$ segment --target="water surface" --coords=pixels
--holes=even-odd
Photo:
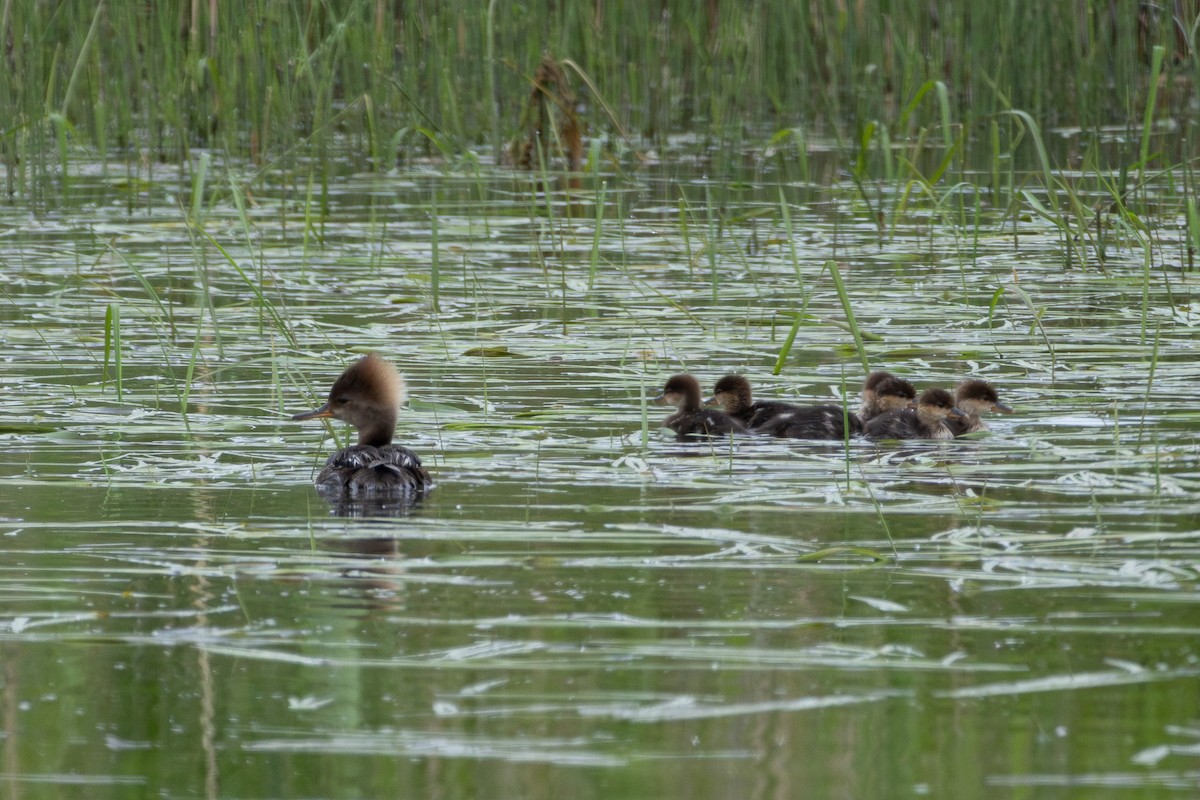
[[[337,178],[322,218],[295,186],[256,185],[245,199],[214,183],[195,217],[177,175],[134,186],[96,174],[60,207],[0,211],[0,411],[2,767],[4,797],[114,796],[211,797],[1007,797],[1190,796],[1197,790],[1198,469],[1194,276],[1182,268],[1181,219],[1152,219],[1153,262],[1135,246],[1068,247],[1059,230],[1035,215],[984,215],[964,228],[918,206],[882,235],[850,185],[821,189],[766,170],[727,183],[655,168],[606,178],[597,233],[598,185],[545,195],[525,176],[490,170],[468,175],[430,169]],[[744,371],[764,398],[855,402],[864,372],[825,261],[839,260],[870,362],[930,387],[984,376],[1017,411],[978,439],[906,446],[753,440],[678,443],[658,425],[665,413],[642,402],[673,372],[692,371],[708,386],[727,371]],[[341,368],[368,349],[395,359],[410,382],[399,437],[423,456],[438,485],[416,508],[330,507],[310,485],[316,469],[348,432],[289,422],[290,414],[317,406]],[[771,369],[801,308],[805,319],[778,376]],[[439,241],[436,299],[431,271],[434,217]]]

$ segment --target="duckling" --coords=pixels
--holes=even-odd
[[[725,412],[754,431],[779,437],[833,440],[843,440],[846,436],[846,424],[849,420],[851,434],[860,433],[863,427],[855,413],[845,414],[841,407],[833,404],[810,406],[799,406],[777,401],[753,401],[749,381],[742,375],[727,375],[720,379],[714,388],[713,400],[722,406]]]
[[[864,381],[861,393],[862,401],[858,414],[864,422],[877,414],[876,407],[877,387],[882,381],[895,378],[892,374],[884,371],[876,371],[868,374]]]
[[[863,430],[862,422],[856,413],[848,411],[835,404],[824,404],[815,406],[797,407],[794,411],[780,413],[768,419],[755,430],[761,433],[778,437],[840,441],[852,436],[861,434]],[[847,422],[850,428],[847,433]]]
[[[713,436],[745,431],[745,427],[742,422],[720,411],[703,407],[701,388],[697,380],[689,374],[677,374],[668,379],[661,395],[652,400],[659,405],[674,405],[678,410],[662,423],[676,432],[678,438],[682,439],[690,435]]]
[[[714,394],[705,403],[719,405],[725,413],[742,423],[747,428],[754,429],[770,418],[776,415],[797,410],[796,406],[788,403],[776,401],[754,401],[749,381],[743,375],[729,374],[718,380],[714,387]]]
[[[955,406],[953,397],[945,389],[926,389],[917,400],[916,408],[904,408],[887,411],[869,420],[865,426],[865,435],[872,439],[952,439],[955,435],[947,424],[947,418],[963,416],[963,412]]]
[[[358,443],[331,454],[315,481],[322,494],[356,497],[382,497],[424,492],[432,487],[432,482],[416,453],[405,447],[393,443],[399,407],[406,393],[403,379],[389,362],[370,353],[347,368],[333,384],[326,403],[318,409],[293,416],[294,421],[330,418],[342,419],[358,430]]]
[[[871,419],[889,411],[909,407],[917,397],[916,391],[910,382],[883,371],[871,372],[864,382],[862,393],[863,402],[858,415],[862,423],[867,423]]]
[[[960,418],[952,417],[947,418],[946,423],[955,436],[989,430],[988,426],[981,417],[983,413],[994,411],[1005,413],[1012,413],[1012,408],[1000,402],[996,389],[988,382],[976,379],[965,381],[957,387],[955,394],[955,405],[966,415]]]

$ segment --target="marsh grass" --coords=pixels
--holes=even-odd
[[[5,150],[31,157],[20,167],[40,174],[47,131],[60,148],[84,141],[108,153],[111,143],[132,153],[144,147],[166,161],[183,161],[194,147],[216,149],[286,169],[297,155],[313,155],[320,185],[328,187],[330,154],[343,136],[364,164],[379,170],[406,156],[461,152],[483,141],[497,157],[518,124],[515,110],[530,89],[532,72],[548,50],[582,87],[585,112],[597,132],[612,131],[626,143],[638,135],[661,145],[674,130],[701,128],[703,142],[733,140],[749,129],[770,130],[763,142],[792,135],[803,151],[806,129],[815,123],[858,140],[860,148],[875,140],[884,161],[872,178],[894,179],[889,155],[894,141],[915,141],[940,152],[955,180],[975,157],[971,134],[998,116],[1019,109],[1045,126],[1076,125],[1085,131],[1128,122],[1128,109],[1144,109],[1140,161],[1148,161],[1149,117],[1160,107],[1159,76],[1189,75],[1174,51],[1174,26],[1192,23],[1162,14],[1142,19],[1125,3],[1101,10],[1053,3],[1018,12],[1008,7],[911,6],[848,18],[836,0],[819,0],[799,7],[786,0],[750,4],[698,4],[664,14],[659,7],[608,3],[585,9],[539,0],[518,7],[460,1],[403,4],[300,1],[282,6],[233,5],[214,18],[203,8],[173,0],[152,7],[118,4],[53,7],[25,3],[4,16],[1,33],[13,44],[0,92],[10,120],[0,132]],[[119,68],[129,52],[139,53],[139,71]]]
[[[440,254],[439,231],[439,220],[436,190],[431,193],[429,218],[430,218],[430,285],[432,309],[435,315],[440,312]]]
[[[940,9],[942,28],[930,31],[926,6],[851,19],[837,3],[710,3],[660,16],[661,4],[499,4],[431,3],[339,5],[300,2],[223,10],[218,34],[167,6],[12,4],[0,41],[12,41],[16,76],[0,75],[0,151],[19,195],[5,212],[6,408],[7,507],[0,516],[13,558],[6,646],[46,655],[25,694],[94,674],[106,696],[130,696],[129,671],[96,667],[164,653],[163,713],[196,731],[189,653],[246,666],[210,671],[218,696],[307,698],[314,685],[352,688],[405,676],[437,692],[391,693],[368,725],[271,703],[247,704],[237,776],[273,775],[309,760],[391,775],[400,749],[453,774],[491,758],[554,762],[567,782],[638,762],[650,770],[608,777],[645,787],[671,759],[709,786],[753,785],[762,759],[693,747],[697,719],[722,743],[757,725],[801,743],[817,709],[831,729],[862,731],[897,718],[892,707],[871,718],[831,703],[919,705],[922,726],[986,729],[996,760],[961,743],[895,753],[894,763],[955,763],[965,777],[944,794],[1062,766],[1053,747],[1014,768],[1002,754],[1029,748],[1013,694],[1077,709],[1072,731],[1100,743],[1070,766],[1100,774],[1129,741],[1169,717],[1192,682],[1197,501],[1192,280],[1168,264],[1200,239],[1188,159],[1158,124],[1138,127],[1148,74],[1127,29],[1092,28],[1063,48],[1076,6],[983,6]],[[980,373],[1020,402],[989,436],[900,451],[862,445],[733,439],[682,448],[659,435],[647,400],[665,363],[780,370],[790,356],[813,392],[849,402],[869,362],[938,386]],[[400,430],[437,469],[437,491],[405,521],[329,518],[308,482],[329,447],[276,415],[304,409],[357,348],[392,352],[417,395]],[[509,110],[546,45],[586,76],[590,175],[564,175],[545,162],[518,177],[472,152],[511,138]],[[27,714],[65,739],[24,745],[23,775],[60,774],[36,755],[125,724],[107,707],[61,729],[62,703],[36,702]],[[125,417],[67,398],[73,380],[145,406],[186,360],[176,413]],[[102,181],[79,150],[106,142],[110,158],[167,160],[133,202]],[[846,765],[824,784],[871,797],[879,749],[817,752],[802,763]],[[580,721],[567,750],[526,735],[566,712]],[[393,545],[388,555],[330,552],[366,536]],[[195,597],[231,597],[214,633]],[[634,131],[628,142],[596,123],[595,101]],[[97,239],[60,221],[121,230],[92,262]],[[1123,717],[1088,711],[1121,707],[1132,684],[1148,699]],[[146,59],[136,84],[113,64],[129,51]],[[574,178],[593,189],[588,237]],[[778,318],[790,326],[782,346],[767,327]],[[99,741],[80,763],[112,760]],[[508,682],[475,691],[482,670]],[[459,735],[485,719],[487,737]]]

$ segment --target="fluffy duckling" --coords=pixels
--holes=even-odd
[[[890,411],[909,407],[916,400],[917,394],[912,384],[887,372],[878,371],[870,373],[864,382],[862,393],[862,405],[858,414],[863,425],[873,418]]]
[[[846,422],[849,422],[851,435],[862,432],[862,424],[855,413],[846,414],[840,406],[833,404],[810,406],[800,406],[774,401],[753,401],[749,381],[742,375],[727,375],[720,379],[715,386],[713,400],[722,406],[725,412],[754,431],[783,438],[797,438],[831,440],[843,440],[846,436]]]
[[[703,407],[701,388],[697,380],[689,374],[677,374],[668,379],[661,395],[653,399],[656,404],[676,406],[677,411],[666,419],[663,424],[676,432],[678,438],[682,439],[690,435],[700,435],[705,436],[722,435],[746,430],[742,422],[720,411]]]
[[[990,383],[978,379],[966,380],[957,387],[955,394],[955,404],[963,413],[964,417],[950,417],[945,421],[955,436],[989,430],[988,426],[980,416],[984,413],[995,411],[1003,413],[1012,413],[1012,408],[1000,402],[997,391]]]
[[[776,414],[768,419],[755,430],[761,433],[778,437],[840,441],[863,432],[863,425],[856,413],[850,412],[835,404],[825,404],[814,406],[796,407],[793,411]]]
[[[348,367],[333,384],[326,403],[318,409],[293,416],[294,421],[335,418],[348,423],[358,430],[358,443],[331,454],[315,481],[320,492],[338,496],[361,497],[384,497],[423,492],[432,487],[432,482],[416,453],[405,447],[393,443],[399,407],[406,393],[403,380],[392,364],[371,353]]]
[[[858,414],[863,422],[878,414],[876,403],[878,385],[882,382],[894,378],[891,373],[884,371],[876,371],[868,374],[864,381],[861,393],[862,401]]]
[[[869,420],[865,426],[865,435],[872,439],[952,439],[955,435],[947,423],[947,418],[963,416],[963,412],[956,407],[952,396],[946,389],[926,389],[917,400],[916,408],[904,408],[887,411]]]
[[[776,415],[797,410],[796,406],[784,402],[774,401],[754,401],[749,381],[743,375],[729,374],[718,380],[714,387],[713,396],[705,403],[719,405],[725,413],[742,423],[747,428],[754,429]]]

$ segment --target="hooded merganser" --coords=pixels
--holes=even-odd
[[[341,419],[358,429],[358,443],[331,454],[315,482],[319,490],[336,495],[372,497],[424,492],[433,484],[415,452],[403,446],[392,444],[399,406],[405,396],[404,380],[390,363],[371,353],[347,368],[333,384],[326,404],[315,410],[293,416],[294,421],[329,418]]]
[[[681,439],[690,435],[712,436],[744,431],[745,427],[742,422],[720,411],[703,407],[701,388],[697,380],[689,374],[677,374],[668,379],[661,395],[652,400],[658,404],[676,406],[677,411],[665,420],[663,425],[672,429]]]
[[[973,378],[960,384],[955,393],[955,404],[964,414],[963,418],[950,417],[945,421],[955,436],[989,430],[988,425],[980,418],[983,413],[994,411],[1005,413],[1012,413],[1012,408],[1000,402],[996,389],[988,382]]]
[[[894,378],[890,373],[883,371],[876,371],[868,374],[864,381],[861,394],[862,402],[859,412],[860,418],[864,421],[877,414],[876,407],[877,387],[882,381]]]
[[[884,413],[909,407],[916,399],[917,393],[912,384],[887,372],[879,371],[870,373],[864,382],[862,393],[863,402],[858,415],[863,424]]]
[[[728,415],[736,419],[748,428],[754,429],[771,417],[777,414],[796,410],[796,406],[788,403],[776,401],[754,401],[749,381],[743,375],[729,374],[718,380],[714,387],[713,396],[704,402],[718,405]]]
[[[948,391],[934,388],[925,390],[918,399],[915,409],[910,407],[888,411],[873,418],[865,424],[865,436],[874,439],[952,439],[955,435],[947,424],[948,417],[963,416],[963,412],[955,407],[954,400]]]
[[[838,440],[844,439],[846,434],[845,421],[849,421],[851,434],[862,432],[861,422],[854,413],[845,414],[841,407],[833,404],[810,406],[799,406],[777,401],[753,401],[749,382],[744,376],[732,374],[719,379],[714,389],[713,401],[721,405],[726,413],[753,430],[778,437]]]

